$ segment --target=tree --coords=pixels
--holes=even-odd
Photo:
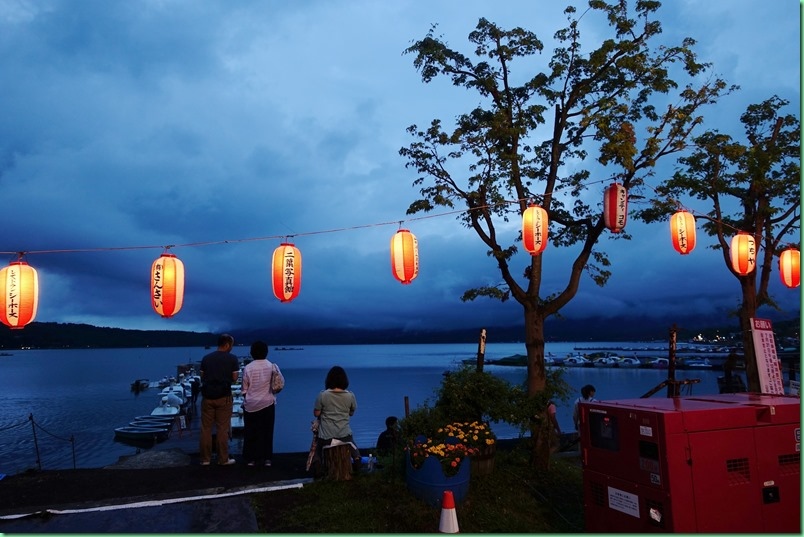
[[[590,184],[590,172],[576,163],[594,155],[604,175],[630,189],[640,186],[660,159],[681,151],[695,126],[701,122],[698,110],[731,90],[724,81],[714,77],[695,88],[690,82],[660,111],[651,101],[680,88],[670,72],[697,80],[709,69],[691,50],[695,42],[688,38],[675,47],[656,44],[662,25],[654,18],[659,2],[637,0],[632,15],[627,2],[593,0],[580,18],[572,6],[565,9],[569,25],[555,34],[558,45],[546,69],[516,85],[513,67],[515,60],[531,68],[544,46],[534,33],[518,27],[507,31],[482,18],[468,38],[475,47],[476,61],[448,47],[431,29],[424,39],[415,42],[404,52],[415,55],[414,64],[426,84],[441,76],[480,95],[481,105],[456,118],[455,127],[448,132],[438,118],[422,131],[415,124],[407,129],[416,140],[399,152],[420,176],[414,181],[422,197],[409,206],[408,214],[461,204],[467,209],[458,216],[464,225],[474,230],[487,248],[503,280],[497,284],[470,289],[461,296],[464,301],[485,297],[506,301],[512,297],[524,310],[525,344],[528,358],[527,391],[531,397],[545,390],[544,321],[557,313],[575,297],[585,270],[598,285],[604,285],[610,274],[608,256],[595,247],[606,229],[598,203],[593,206],[583,197]],[[550,224],[550,242],[557,247],[578,249],[563,289],[543,289],[542,273],[550,256],[548,251],[530,258],[523,271],[513,266],[519,237],[510,242],[497,230],[514,216],[519,219],[531,202],[538,202],[547,212]],[[590,52],[583,54],[580,31],[582,17],[605,15],[611,35]],[[534,462],[545,466],[549,460],[549,444],[534,426]],[[539,140],[536,135],[540,127],[548,131]]]
[[[741,143],[717,131],[708,131],[694,139],[695,149],[692,154],[679,159],[682,168],[655,189],[659,199],[654,199],[651,207],[637,213],[639,217],[649,222],[666,219],[677,209],[682,196],[708,201],[712,208],[705,214],[697,214],[697,220],[703,220],[702,230],[718,240],[711,248],[721,250],[726,267],[739,281],[743,300],[737,312],[743,339],[748,387],[753,392],[761,392],[756,357],[753,347],[750,320],[761,306],[778,307],[767,291],[775,258],[785,246],[784,239],[800,232],[800,121],[791,114],[782,115],[781,110],[789,103],[775,95],[761,103],[749,105],[740,119],[744,126],[747,143]],[[729,237],[739,231],[750,233],[761,250],[756,265],[758,269],[744,276],[738,275],[731,266]],[[795,244],[800,250],[800,242]]]

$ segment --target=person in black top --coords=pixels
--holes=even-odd
[[[396,446],[400,445],[400,435],[398,427],[398,418],[395,416],[389,416],[386,420],[386,430],[379,434],[376,445],[377,453],[381,455],[385,455],[390,453],[394,450]]]
[[[216,443],[218,459],[218,464],[223,466],[235,464],[235,460],[229,457],[228,443],[233,409],[233,401],[231,389],[231,384],[237,381],[239,374],[239,360],[231,351],[234,345],[234,338],[228,334],[224,334],[219,337],[217,349],[202,358],[200,372],[202,381],[201,394],[203,398],[201,407],[200,452],[200,464],[206,466],[210,464],[212,447],[212,427],[214,423],[216,427]]]

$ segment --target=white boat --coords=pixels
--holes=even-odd
[[[569,356],[563,360],[562,364],[567,367],[584,367],[591,366],[592,362],[586,358],[581,355],[577,355],[573,356]]]
[[[667,369],[669,366],[669,359],[665,358],[656,358],[656,359],[649,361],[648,364],[649,367],[657,369]]]
[[[618,367],[620,361],[618,357],[608,356],[607,357],[603,357],[595,359],[592,363],[594,367]]]
[[[167,394],[161,397],[160,403],[151,413],[152,416],[175,416],[179,415],[181,410],[179,406],[175,406],[169,403]]]
[[[244,413],[243,404],[244,400],[241,394],[240,396],[238,389],[238,395],[233,397],[233,405],[232,416],[230,420],[231,431],[233,435],[238,434],[242,434],[244,427]]]
[[[158,442],[167,439],[169,433],[169,429],[163,427],[149,426],[134,426],[130,425],[121,427],[115,429],[115,438],[122,439],[140,441],[153,441]]]
[[[623,368],[638,368],[642,366],[642,362],[638,358],[634,357],[624,357],[619,360],[618,367]]]
[[[705,369],[711,369],[713,366],[707,357],[706,359],[699,359],[685,360],[684,365],[685,368],[696,369],[702,368]]]

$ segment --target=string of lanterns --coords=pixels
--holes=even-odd
[[[0,322],[13,329],[20,329],[34,320],[37,312],[39,288],[37,271],[22,259],[23,251],[16,260],[0,270],[0,299],[4,302],[0,313]],[[153,263],[151,273],[151,304],[155,312],[163,317],[168,318],[178,313],[183,305],[185,274],[183,262],[168,251],[170,247]],[[302,257],[298,248],[287,240],[273,251],[271,270],[272,289],[275,297],[283,303],[290,302],[299,295],[302,279]],[[419,269],[418,242],[414,234],[400,226],[391,239],[390,246],[392,275],[403,284],[408,285],[417,277]],[[546,209],[531,203],[522,214],[522,246],[533,256],[541,254],[547,246],[549,221]],[[604,190],[604,223],[611,232],[618,233],[624,229],[627,217],[628,195],[624,186],[615,182]],[[731,240],[731,266],[735,273],[744,276],[751,273],[756,267],[757,250],[754,237],[740,230]],[[670,217],[671,242],[675,250],[684,256],[695,248],[696,238],[695,217],[688,211],[680,210]],[[800,250],[790,247],[781,252],[779,259],[779,271],[782,282],[788,289],[800,286]]]

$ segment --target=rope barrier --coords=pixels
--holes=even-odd
[[[24,427],[27,423],[25,422],[19,422],[21,423],[14,424],[1,428],[0,427],[0,432],[11,430],[11,429]]]
[[[42,468],[38,439],[36,433],[37,428],[52,437],[56,439],[68,442],[71,444],[73,464],[73,469],[76,469],[75,440],[73,435],[68,438],[63,438],[48,431],[36,422],[32,413],[30,413],[28,419],[31,424],[35,450],[36,456],[36,464],[41,472]]]

